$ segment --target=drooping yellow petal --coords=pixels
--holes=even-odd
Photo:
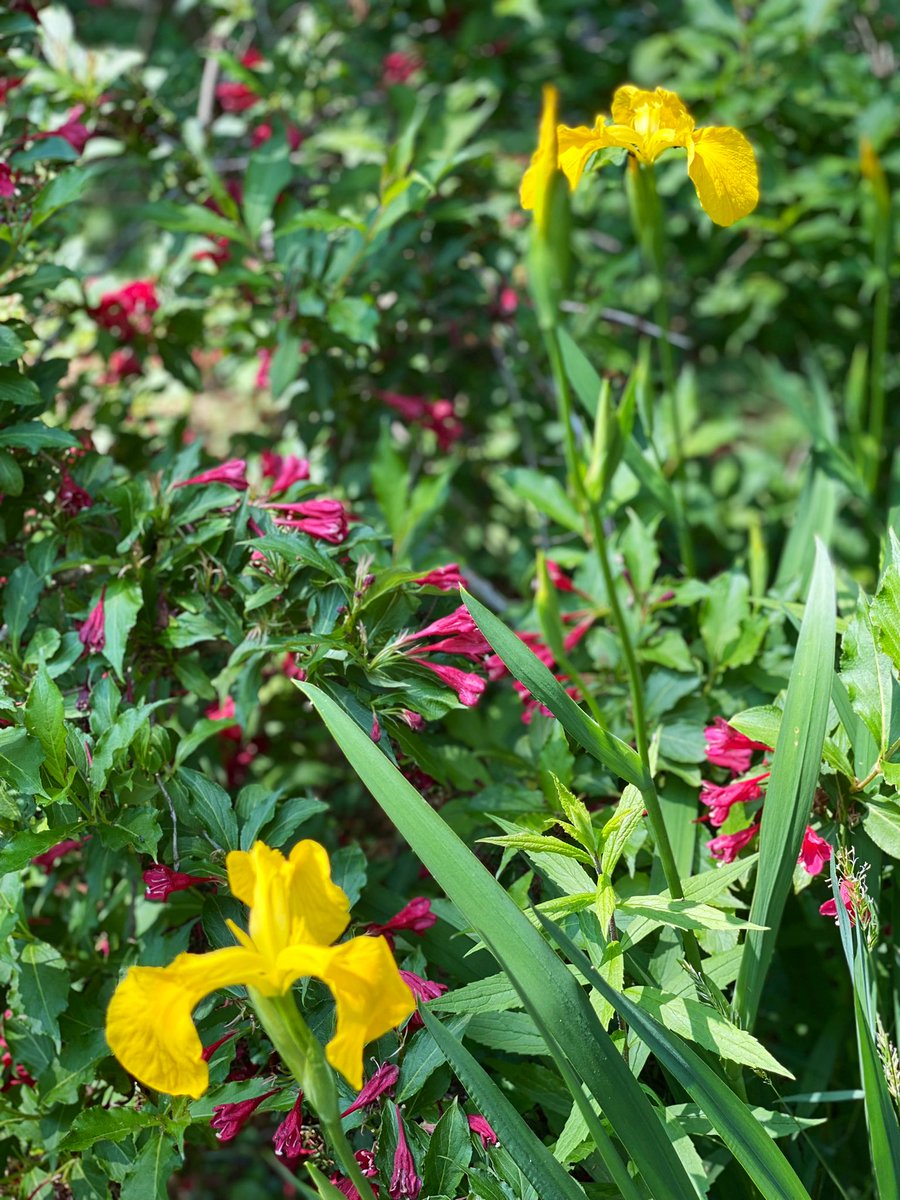
[[[109,1046],[121,1064],[143,1084],[171,1095],[188,1095],[197,1100],[208,1087],[208,1067],[202,1056],[202,1047],[191,1013],[202,998],[218,988],[243,983],[258,986],[266,982],[265,965],[258,955],[240,947],[232,947],[200,955],[182,953],[167,967],[131,967],[113,995],[106,1016],[106,1035]]]
[[[250,906],[249,932],[255,948],[272,963],[286,946],[299,944],[328,945],[339,937],[349,922],[349,902],[345,894],[331,879],[329,858],[325,848],[312,840],[303,840],[295,846],[289,858],[259,842],[254,843],[249,852],[233,851],[226,857],[230,886],[235,895]]]
[[[576,187],[592,154],[598,150],[619,144],[610,137],[606,124],[602,116],[598,116],[593,130],[587,126],[573,127],[562,125],[558,126],[558,160],[559,168],[565,175],[572,190]]]
[[[651,92],[627,84],[616,90],[612,105],[613,129],[624,145],[628,141],[626,130],[634,132],[630,149],[642,160],[650,164],[666,149],[685,146],[694,126],[693,118],[678,95],[660,87]]]
[[[558,93],[556,87],[548,84],[543,87],[543,104],[539,132],[538,146],[524,175],[520,188],[520,200],[523,210],[533,210],[536,224],[540,232],[545,232],[548,216],[548,200],[551,182],[557,170],[557,131]]]
[[[362,1086],[363,1072],[362,1054],[364,1046],[398,1025],[415,1010],[415,997],[400,975],[390,947],[384,937],[356,937],[337,947],[327,969],[325,980],[335,997],[337,1016],[336,1033],[326,1047],[327,1060],[357,1089]]]
[[[731,127],[707,127],[696,130],[688,143],[688,171],[702,206],[716,224],[728,226],[753,211],[759,201],[758,171],[752,146],[743,133]]]

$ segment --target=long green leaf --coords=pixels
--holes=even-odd
[[[814,570],[786,696],[763,812],[757,877],[750,913],[750,923],[767,928],[748,932],[733,1000],[743,1028],[752,1029],[775,943],[783,910],[790,887],[820,770],[833,677],[836,624],[834,571],[824,547],[818,542]]]
[[[672,1146],[661,1121],[590,1006],[586,994],[548,944],[474,855],[335,701],[313,685],[295,683],[313,704],[363,782],[440,886],[484,942],[506,974],[538,1026],[549,1031],[548,1048],[553,1051],[557,1045],[592,1093],[656,1200],[696,1200],[695,1190]]]
[[[645,776],[640,757],[632,747],[600,726],[575,703],[552,673],[518,637],[483,605],[462,588],[462,599],[482,633],[510,671],[533,695],[553,713],[572,737],[616,775],[644,790],[650,782]]]
[[[538,912],[539,921],[566,953],[572,963],[616,1010],[696,1102],[746,1173],[751,1178],[766,1200],[809,1200],[808,1193],[782,1153],[757,1122],[749,1109],[717,1074],[677,1036],[669,1032],[630,1000],[607,983],[593,967],[588,959],[557,925]]]
[[[540,1195],[557,1196],[571,1200],[584,1200],[584,1193],[525,1122],[521,1116],[462,1043],[423,1005],[419,1010],[427,1028],[464,1087],[487,1118],[506,1149],[515,1159]]]

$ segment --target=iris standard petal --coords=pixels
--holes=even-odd
[[[523,209],[534,211],[535,222],[541,231],[546,229],[548,195],[553,177],[557,169],[557,127],[558,93],[554,85],[545,85],[543,92],[543,104],[539,132],[538,146],[523,177],[520,189],[520,202]]]
[[[203,997],[218,988],[243,983],[254,985],[265,981],[265,965],[258,955],[241,947],[232,947],[200,955],[182,953],[167,967],[131,967],[117,988],[107,1010],[106,1033],[108,1044],[120,1063],[144,1085],[172,1095],[188,1095],[197,1100],[208,1087],[208,1068],[202,1057],[202,1045],[192,1018],[192,1011]]]
[[[696,130],[688,143],[688,171],[702,206],[716,224],[728,226],[753,211],[759,200],[758,172],[752,146],[742,132],[730,127],[709,127]]]
[[[358,937],[336,947],[324,978],[335,998],[337,1014],[336,1032],[326,1047],[327,1060],[357,1089],[361,1088],[363,1076],[362,1054],[364,1046],[398,1025],[415,1010],[415,997],[401,977],[389,945],[384,937]]]
[[[345,930],[349,922],[349,901],[343,890],[332,881],[329,857],[325,848],[315,841],[307,839],[296,844],[290,853],[289,864],[292,874],[290,889],[290,902],[292,922],[292,941],[327,946],[331,945]]]
[[[565,175],[571,189],[575,189],[591,156],[595,151],[619,144],[610,138],[603,116],[599,116],[593,129],[586,126],[570,127],[561,124],[558,128],[558,167]]]

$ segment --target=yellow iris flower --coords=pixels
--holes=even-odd
[[[613,98],[611,124],[602,113],[597,117],[593,128],[558,126],[559,168],[564,172],[572,189],[576,187],[592,154],[597,150],[613,147],[625,149],[642,163],[651,164],[667,149],[679,147],[687,150],[688,172],[703,208],[716,224],[728,226],[753,211],[759,200],[758,174],[753,149],[744,134],[731,127],[696,127],[688,110],[676,94],[661,88],[649,92],[628,84],[616,90]]]
[[[121,1064],[143,1083],[162,1092],[199,1098],[208,1086],[208,1067],[202,1056],[203,1048],[191,1015],[200,1000],[216,989],[243,983],[265,997],[283,996],[300,977],[315,976],[331,989],[336,1003],[336,1032],[324,1051],[329,1062],[358,1090],[363,1083],[362,1054],[364,1045],[402,1022],[415,1008],[414,996],[401,977],[385,937],[359,936],[334,947],[349,922],[349,900],[332,880],[327,850],[313,840],[303,840],[295,846],[288,857],[258,841],[249,852],[231,851],[226,860],[230,889],[250,909],[249,934],[228,921],[239,945],[201,954],[182,953],[167,967],[131,967],[115,992],[107,1012],[106,1029],[108,1044]]]
[[[549,201],[552,181],[559,168],[557,134],[558,110],[558,92],[555,86],[547,84],[543,89],[543,104],[539,132],[538,146],[523,177],[520,189],[520,201],[523,209],[534,211],[534,219],[540,233],[546,235],[549,217]]]

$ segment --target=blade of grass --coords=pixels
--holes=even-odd
[[[733,1000],[741,1026],[752,1030],[809,813],[820,770],[833,677],[836,618],[834,573],[823,544],[817,543],[815,565],[789,683],[763,811],[758,868],[749,921],[766,929],[748,931]]]
[[[616,1010],[625,1021],[649,1047],[660,1063],[685,1089],[700,1107],[736,1159],[766,1200],[809,1200],[808,1193],[780,1150],[754,1118],[749,1109],[711,1068],[678,1037],[670,1033],[634,1003],[608,984],[592,966],[589,960],[557,925],[538,912],[537,916],[541,924],[564,951],[572,963]]]
[[[662,1123],[590,1005],[586,995],[564,964],[489,872],[339,705],[315,686],[294,682],[313,704],[362,781],[442,889],[476,931],[515,987],[527,1011],[546,1035],[548,1049],[556,1056],[557,1046],[601,1106],[614,1131],[656,1200],[696,1200],[695,1190],[675,1152]]]

